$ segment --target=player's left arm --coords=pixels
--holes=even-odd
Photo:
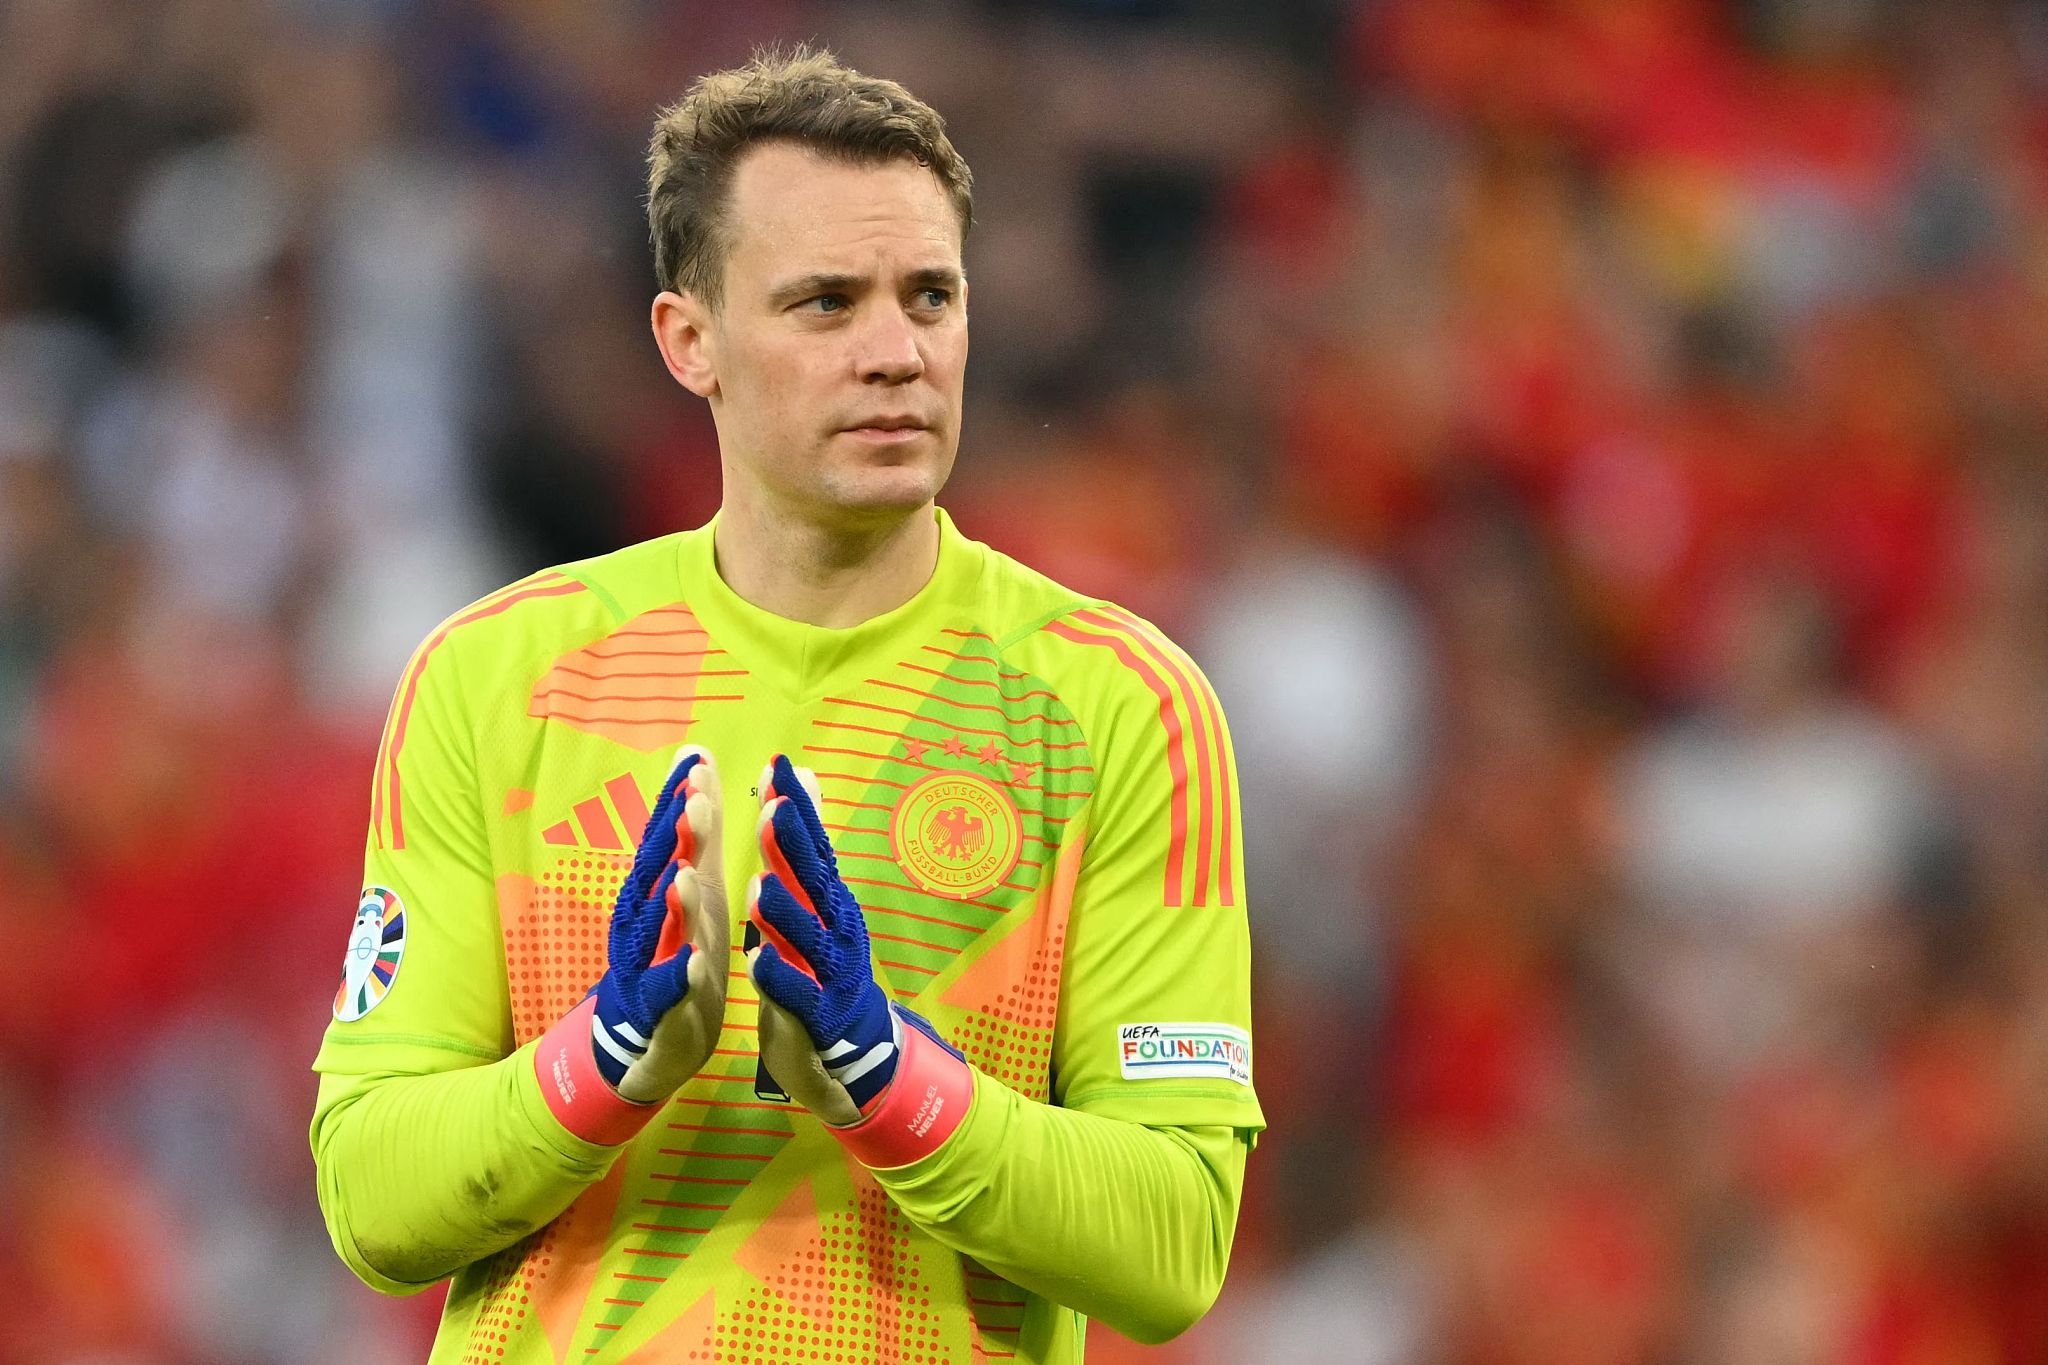
[[[976,1070],[921,1017],[887,1001],[872,976],[863,915],[841,879],[804,775],[780,758],[763,784],[762,846],[768,871],[749,895],[749,912],[764,937],[750,964],[763,995],[761,1046],[770,1070],[792,1096],[817,1113],[911,1218],[943,1242],[1011,1281],[1144,1342],[1163,1341],[1186,1329],[1212,1305],[1228,1264],[1250,1135],[1264,1124],[1249,1088],[1247,1034],[1224,1026],[1247,1044],[1241,1078],[1194,1066],[1157,1081],[1131,1081],[1118,1059],[1115,1020],[1170,1022],[1220,1015],[1248,1024],[1248,965],[1240,894],[1228,914],[1208,917],[1214,933],[1194,933],[1160,909],[1168,838],[1155,832],[1159,793],[1136,781],[1111,794],[1101,846],[1076,892],[1061,1028],[1097,1045],[1067,1050],[1061,1106],[1035,1103]],[[1118,988],[1113,982],[1163,982],[1161,992]],[[1067,999],[1075,995],[1092,1002],[1068,1023]],[[1229,999],[1214,1001],[1217,980]]]
[[[872,1174],[910,1218],[947,1245],[1006,1279],[1148,1345],[1166,1341],[1188,1329],[1210,1309],[1224,1282],[1235,1229],[1249,1144],[1240,1130],[1223,1126],[1147,1126],[1032,1101],[981,1072],[972,1073],[973,1100],[963,1123],[932,1153],[905,1166],[874,1168]]]

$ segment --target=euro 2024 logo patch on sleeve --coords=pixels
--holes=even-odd
[[[405,920],[403,906],[395,892],[374,885],[363,889],[343,964],[343,978],[334,1001],[334,1019],[346,1023],[360,1018],[385,999],[402,962],[405,944]]]

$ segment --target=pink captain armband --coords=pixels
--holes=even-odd
[[[827,1130],[862,1164],[873,1169],[904,1166],[932,1153],[958,1128],[966,1116],[973,1093],[973,1070],[968,1064],[912,1026],[902,1028],[903,1052],[890,1086],[874,1101],[875,1107],[858,1122],[842,1127],[827,1125]]]
[[[536,1074],[544,1100],[556,1119],[571,1133],[586,1141],[614,1147],[631,1139],[664,1107],[661,1102],[642,1104],[625,1099],[612,1089],[596,1065],[593,1040],[594,997],[587,997],[542,1036],[535,1054]]]

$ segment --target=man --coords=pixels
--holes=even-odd
[[[455,615],[423,644],[401,679],[378,761],[367,862],[312,1129],[322,1206],[339,1253],[373,1287],[400,1294],[454,1276],[433,1361],[1079,1361],[1086,1317],[1154,1342],[1181,1332],[1214,1301],[1229,1252],[1247,1149],[1264,1122],[1249,1082],[1248,954],[1233,766],[1221,713],[1195,665],[1142,620],[1056,585],[959,534],[934,502],[956,455],[968,330],[961,247],[971,221],[971,177],[933,112],[902,89],[804,51],[705,78],[657,123],[648,210],[661,286],[651,321],[668,370],[713,410],[723,455],[723,506],[710,526],[532,576]]]

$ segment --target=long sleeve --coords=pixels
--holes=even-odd
[[[1216,1126],[1156,1128],[1034,1102],[977,1072],[969,1115],[941,1148],[909,1165],[871,1172],[907,1215],[941,1241],[1001,1276],[1143,1342],[1162,1342],[1184,1331],[1206,1311],[1220,1290],[1233,1238],[1248,1144],[1237,1129]]]
[[[415,1293],[471,1262],[499,1251],[548,1222],[609,1168],[621,1148],[585,1141],[563,1128],[542,1096],[532,1057],[538,1041],[497,1062],[425,1075],[323,1074],[312,1135],[320,1204],[333,1244],[348,1266],[370,1286],[386,1293]]]
[[[400,682],[377,759],[362,897],[343,987],[314,1066],[322,1078],[310,1134],[324,1219],[340,1256],[360,1278],[385,1293],[415,1292],[545,1224],[610,1167],[619,1149],[586,1139],[623,1140],[619,1134],[567,1128],[543,1094],[534,1058],[551,1034],[514,1049],[503,929],[472,712],[504,710],[488,688],[480,702],[466,681],[473,676],[497,685],[505,670],[493,663],[466,674],[462,657],[480,623],[503,623],[505,606],[558,591],[546,582],[506,592],[453,617],[421,644]]]

